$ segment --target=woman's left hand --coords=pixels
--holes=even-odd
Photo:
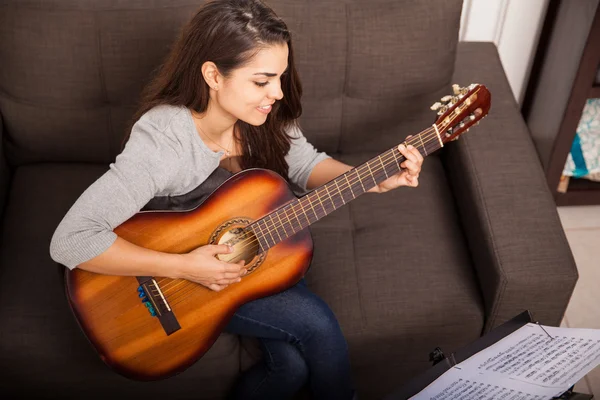
[[[419,183],[418,179],[422,164],[424,160],[418,149],[409,144],[407,148],[402,144],[397,147],[400,152],[407,159],[399,165],[403,168],[403,170],[387,179],[376,186],[369,190],[369,192],[383,193],[402,186],[417,187]]]

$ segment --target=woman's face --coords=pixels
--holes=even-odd
[[[235,118],[255,126],[261,125],[265,122],[274,102],[283,98],[283,94],[281,86],[281,76],[288,68],[288,47],[286,43],[282,45],[273,45],[260,50],[246,65],[233,71],[228,78],[223,79],[223,83],[214,94],[214,99],[222,109],[230,114]]]

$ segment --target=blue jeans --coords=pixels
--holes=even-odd
[[[326,400],[351,400],[354,395],[347,344],[335,316],[324,301],[308,289],[303,278],[298,284],[280,293],[252,301],[241,306],[234,315],[225,330],[231,333],[258,338],[264,355],[263,359],[240,376],[231,394],[231,399],[265,399],[274,400],[291,398],[308,382],[313,398]]]

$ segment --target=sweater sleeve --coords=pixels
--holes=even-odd
[[[318,163],[326,159],[331,157],[323,152],[318,152],[307,140],[300,129],[294,125],[287,133],[292,137],[291,146],[289,151],[285,158],[289,166],[288,176],[291,182],[298,186],[301,190],[306,191],[306,185],[311,172]]]
[[[117,156],[115,162],[110,164],[109,170],[91,185],[84,192],[71,207],[58,226],[53,235],[50,246],[50,254],[53,260],[64,265],[70,269],[103,253],[114,243],[117,237],[113,230],[136,213],[158,193],[165,189],[179,169],[179,155],[181,151],[181,145],[173,136],[170,127],[161,130],[143,115],[134,125],[129,139],[122,153]]]

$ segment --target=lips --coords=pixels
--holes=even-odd
[[[264,114],[268,114],[272,109],[272,104],[271,104],[264,106],[260,106],[256,108],[258,111]]]

